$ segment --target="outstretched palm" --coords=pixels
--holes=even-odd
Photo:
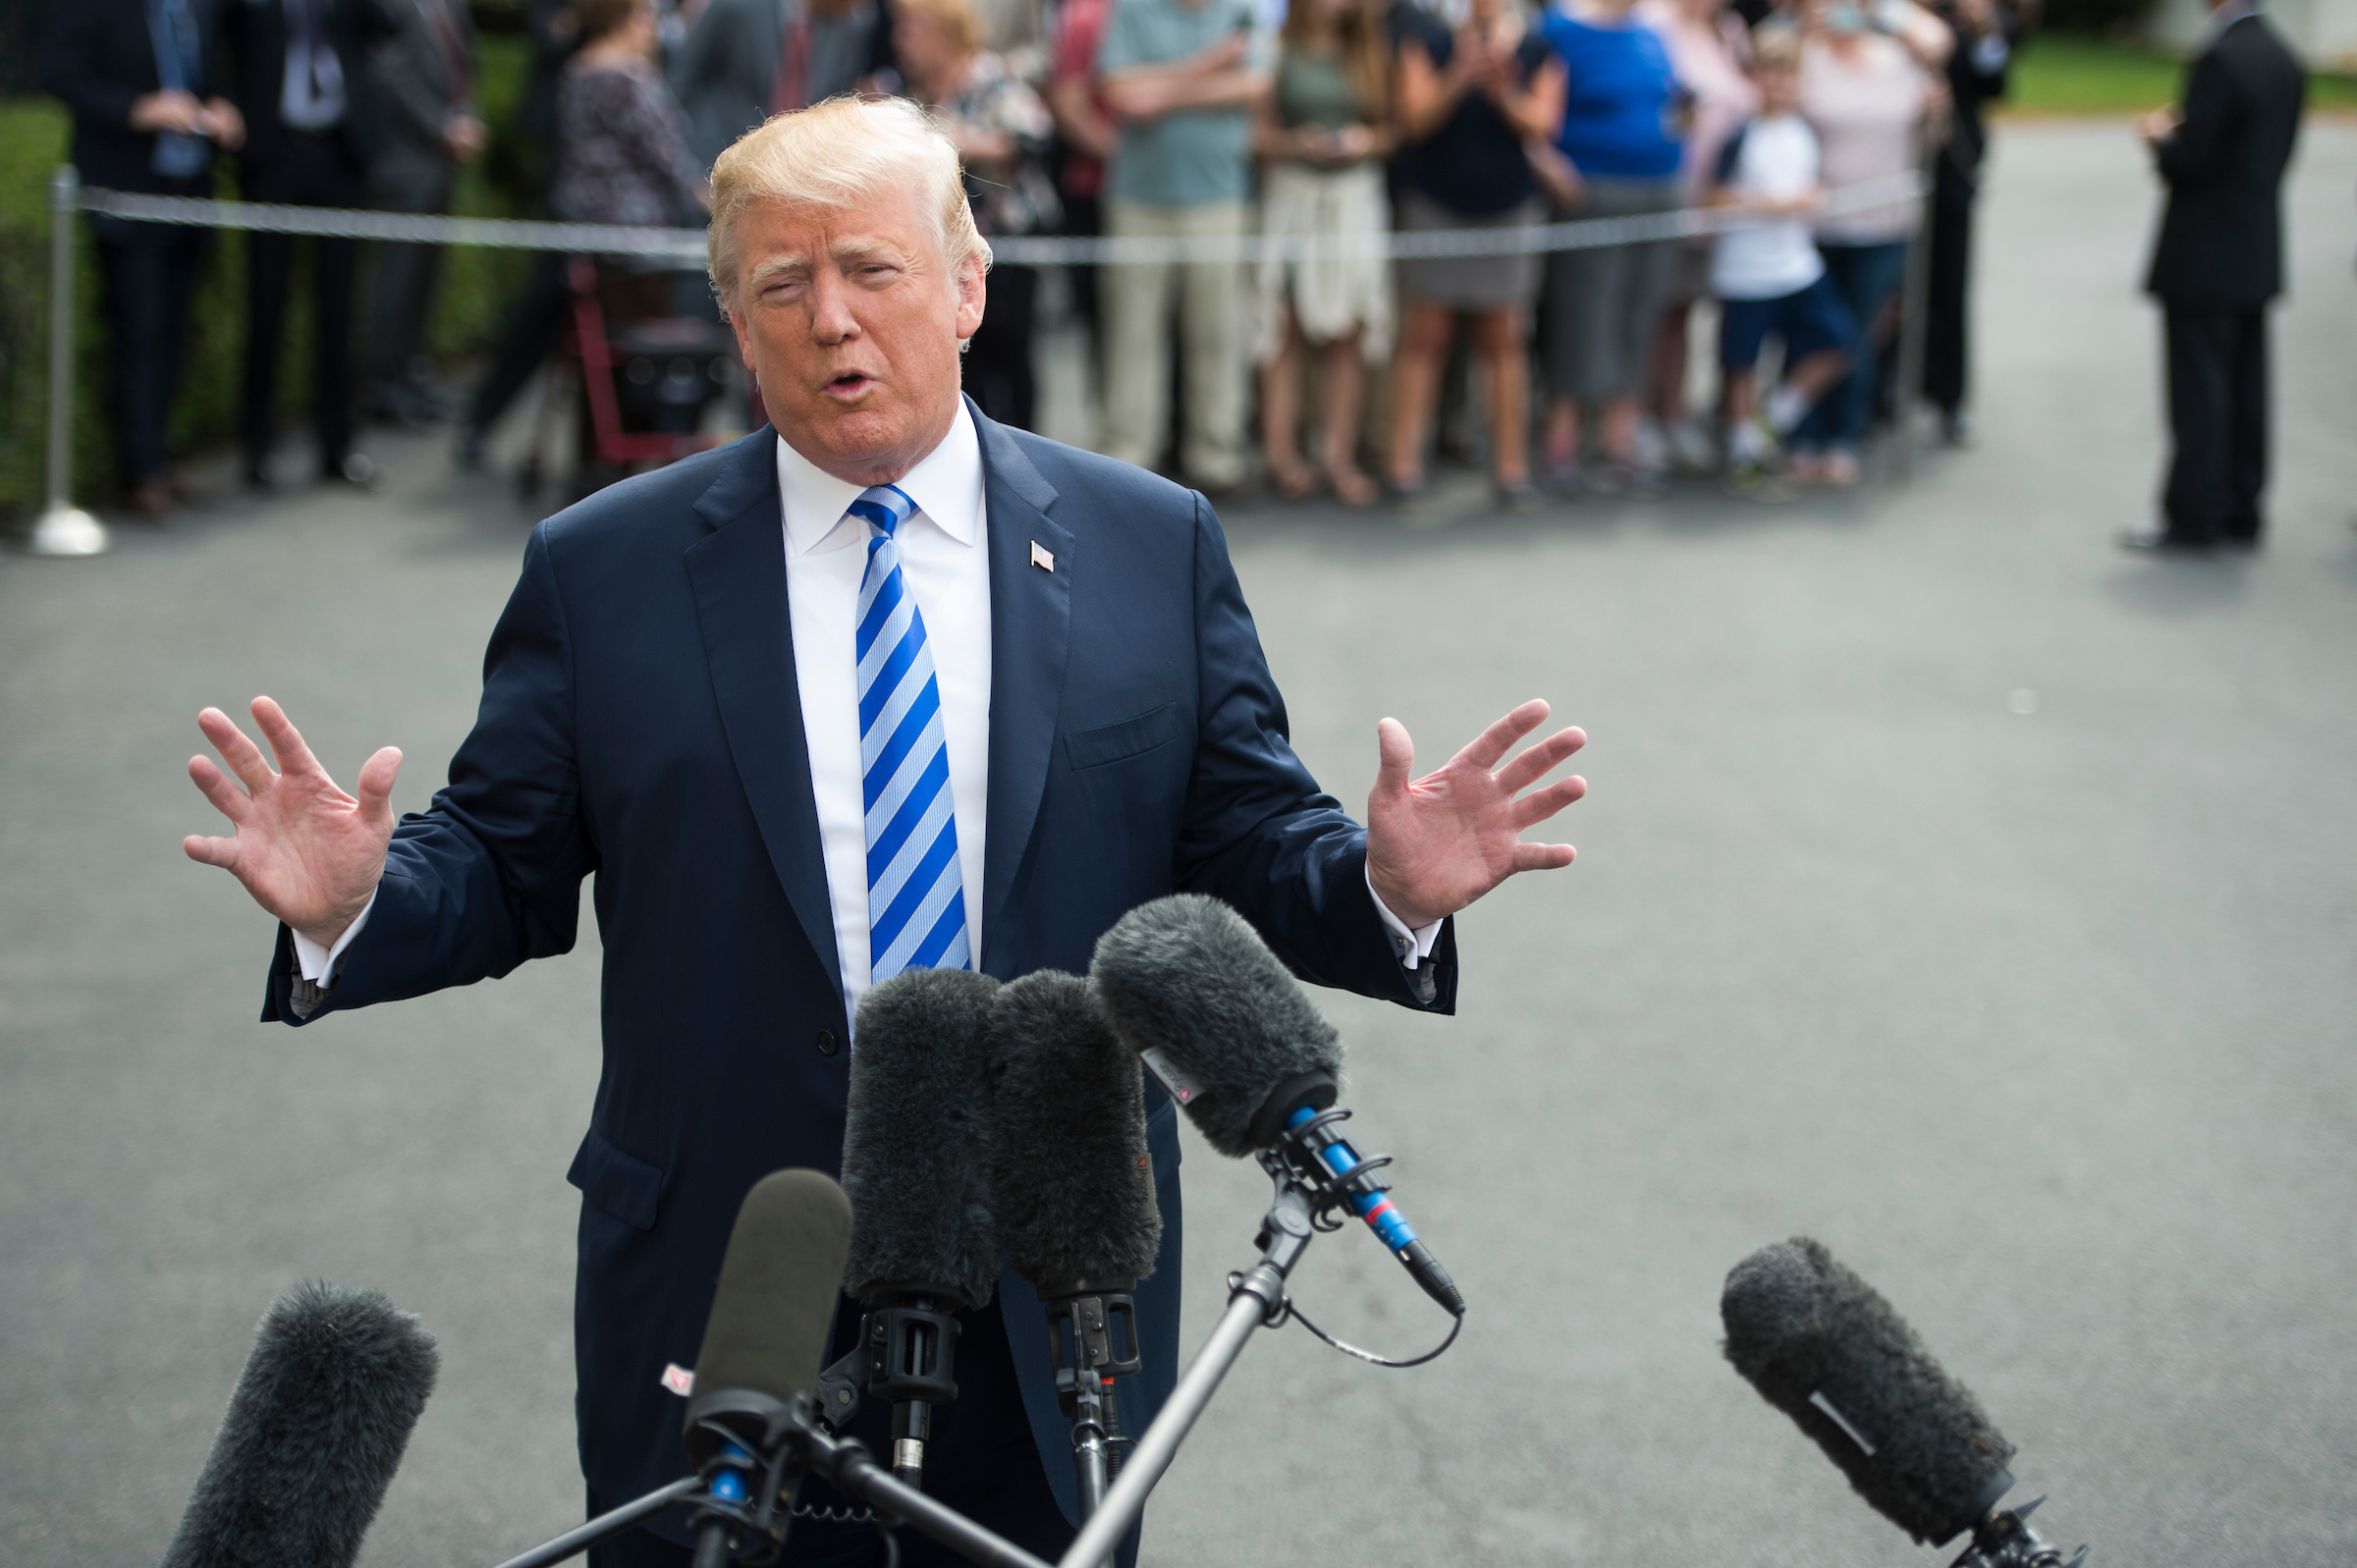
[[[1574,776],[1521,794],[1586,743],[1579,728],[1564,729],[1499,766],[1512,746],[1547,719],[1547,703],[1533,699],[1491,725],[1439,771],[1412,782],[1413,744],[1403,725],[1388,717],[1378,725],[1381,767],[1368,803],[1368,868],[1371,884],[1386,905],[1407,925],[1420,926],[1462,909],[1516,872],[1566,867],[1576,856],[1572,845],[1524,843],[1519,835],[1585,795],[1585,780]]]
[[[183,847],[192,859],[231,871],[264,909],[309,939],[330,945],[366,905],[381,876],[394,821],[388,799],[403,757],[398,748],[381,748],[362,765],[356,798],[336,785],[274,700],[257,696],[250,710],[279,764],[275,773],[256,745],[220,709],[206,708],[198,725],[237,780],[200,754],[189,762],[190,778],[234,827],[234,838],[188,837]]]

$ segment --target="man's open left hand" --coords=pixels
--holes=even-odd
[[[1576,775],[1538,788],[1531,787],[1586,743],[1578,728],[1566,728],[1505,761],[1507,752],[1548,718],[1549,704],[1535,699],[1519,706],[1490,726],[1439,771],[1411,782],[1414,748],[1405,727],[1389,717],[1379,723],[1380,770],[1368,802],[1368,872],[1377,896],[1405,924],[1417,928],[1462,909],[1516,872],[1566,867],[1576,858],[1572,845],[1521,842],[1521,832],[1554,816],[1586,793],[1585,781]]]

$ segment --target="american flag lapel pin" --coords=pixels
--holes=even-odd
[[[1053,554],[1041,546],[1035,539],[1030,544],[1030,564],[1052,573],[1055,568],[1055,559]]]

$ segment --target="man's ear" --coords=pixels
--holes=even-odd
[[[961,343],[971,338],[983,319],[987,297],[986,264],[981,254],[970,254],[959,270],[957,284],[959,298],[957,313],[957,335]]]

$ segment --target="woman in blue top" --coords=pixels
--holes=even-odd
[[[1661,475],[1639,462],[1636,438],[1647,352],[1675,264],[1673,241],[1664,240],[1553,253],[1543,306],[1543,355],[1549,395],[1544,452],[1551,476],[1567,486],[1578,481],[1583,408],[1601,410],[1600,462],[1587,487],[1610,493],[1660,494]],[[1576,16],[1561,8],[1549,11],[1543,34],[1566,68],[1566,106],[1558,140],[1580,218],[1614,218],[1673,211],[1682,204],[1682,142],[1688,104],[1661,36],[1629,16],[1633,0],[1585,0]]]

